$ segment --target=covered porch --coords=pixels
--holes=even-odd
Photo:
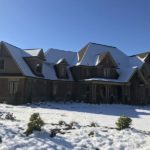
[[[119,103],[130,104],[130,85],[126,83],[127,84],[119,83],[107,82],[97,81],[93,81],[89,84],[91,84],[90,88],[91,90],[91,102],[94,103],[108,103],[110,104],[115,103]]]

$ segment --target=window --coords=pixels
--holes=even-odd
[[[37,73],[41,73],[42,72],[42,68],[41,64],[37,64],[36,67],[36,71]]]
[[[0,70],[4,70],[4,59],[0,59]]]
[[[104,77],[110,77],[110,68],[104,68]]]
[[[9,94],[11,95],[15,95],[17,93],[18,89],[18,81],[8,81],[8,86]]]
[[[61,76],[66,76],[66,69],[63,65],[60,69],[60,72]]]
[[[58,72],[59,75],[57,75],[61,78],[67,78],[67,70],[66,66],[62,65],[59,65],[58,69],[59,67]]]

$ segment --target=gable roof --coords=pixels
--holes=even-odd
[[[117,82],[128,82],[131,77],[134,73],[136,69],[141,67],[143,64],[143,62],[139,59],[135,57],[130,57],[128,56],[117,48],[115,47],[104,45],[93,43],[89,43],[87,47],[86,45],[86,50],[84,50],[84,53],[82,59],[75,65],[95,66],[98,64],[97,60],[103,58],[104,54],[110,53],[115,62],[118,67],[117,71],[119,74],[119,75],[118,79],[105,79],[101,78],[85,79],[86,80],[101,80]]]
[[[2,42],[12,57],[23,74],[23,75],[27,76],[36,77],[32,72],[26,62],[24,61],[23,57],[27,57],[32,56],[21,49],[17,47],[12,45],[5,42]]]
[[[127,60],[129,60],[128,56],[118,49],[119,48],[104,45],[93,43],[89,43],[85,52],[81,60],[81,61],[78,62],[77,65],[82,65],[95,66],[96,64],[97,56],[104,53],[105,52],[109,52],[111,54],[118,66],[128,66]],[[127,63],[124,63],[125,62]]]
[[[117,67],[117,65],[115,61],[109,52],[102,52],[104,53],[100,53],[97,58],[95,65],[100,65],[105,59],[109,57],[109,60],[110,58],[113,66],[114,64],[114,67]]]

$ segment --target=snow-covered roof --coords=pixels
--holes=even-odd
[[[5,42],[2,43],[6,46],[6,47],[9,52],[20,69],[22,73],[26,76],[28,76],[35,77],[35,76],[32,72],[28,65],[27,64],[24,60],[23,57],[27,57],[32,56],[21,49]]]
[[[45,62],[43,64],[43,74],[45,78],[45,79],[54,80],[63,80],[72,81],[73,79],[73,78],[69,69],[69,67],[67,67],[68,78],[66,79],[61,79],[57,78],[56,72],[54,68],[54,65],[56,64]]]
[[[128,82],[137,69],[138,68],[139,68],[143,65],[145,57],[141,59],[142,58],[136,55],[132,57],[128,56],[118,49],[119,48],[99,44],[93,43],[89,43],[84,50],[81,58],[78,62],[78,57],[79,53],[70,51],[67,51],[55,49],[50,49],[46,52],[45,53],[46,61],[43,62],[43,74],[45,79],[56,80],[58,80],[54,67],[54,65],[59,63],[63,61],[66,61],[68,65],[67,66],[67,70],[69,77],[70,78],[65,80],[74,80],[70,71],[70,67],[75,66],[83,65],[88,66],[96,66],[100,62],[103,57],[103,55],[109,53],[112,57],[118,67],[117,71],[119,75],[118,79],[109,79],[97,78],[85,79],[85,81],[98,80],[104,81],[119,82]],[[19,48],[5,42],[3,42],[9,52],[20,69],[22,73],[26,76],[37,77],[31,70],[26,62],[25,63],[24,57],[28,57],[37,56],[40,52],[43,49],[33,49],[23,50]]]
[[[136,57],[130,57],[128,56],[120,50],[118,48],[110,46],[93,43],[89,43],[81,60],[75,65],[79,66],[78,65],[92,66],[96,66],[100,60],[99,61],[101,54],[103,54],[109,52],[113,58],[116,63],[118,67],[117,72],[118,70],[119,75],[118,79],[107,79],[99,78],[85,79],[86,81],[93,80],[101,80],[117,82],[127,82],[130,78],[134,72],[135,70],[135,68],[139,68],[143,65],[143,61],[142,61]]]
[[[24,49],[24,51],[32,56],[38,56],[40,52],[42,49]]]
[[[47,62],[56,64],[59,60],[64,59],[65,59],[70,66],[74,66],[76,64],[77,60],[77,52],[67,51],[55,49],[49,49],[46,53],[45,51],[45,55]]]
[[[103,53],[105,52],[105,53],[109,52],[111,54],[118,66],[118,67],[122,66],[120,67],[127,67],[129,66],[128,59],[129,61],[129,57],[121,51],[118,48],[104,45],[93,43],[89,43],[87,49],[84,54],[83,57],[80,62],[79,62],[75,65],[82,65],[95,66],[97,61],[96,61],[98,56]]]

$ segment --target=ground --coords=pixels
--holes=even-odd
[[[0,135],[2,139],[2,143],[0,143],[0,150],[49,150],[73,150],[71,149],[78,150],[97,150],[95,149],[104,150],[150,150],[150,106],[139,106],[117,105],[100,105],[77,103],[37,103],[35,104],[30,104],[18,106],[7,105],[5,104],[0,104],[0,111],[2,115],[0,121]],[[27,127],[31,113],[32,114],[36,112],[40,113],[41,118],[44,120],[45,124],[41,132],[35,132],[29,136],[26,136],[24,133]],[[116,127],[115,123],[120,115],[125,115],[132,118],[133,122],[131,128],[119,131],[114,128]],[[51,138],[50,135],[50,131],[55,128],[65,129],[64,125],[61,126],[57,123],[62,120],[68,124],[71,122],[76,122],[73,127],[73,129],[67,130],[61,130],[62,133],[58,133],[55,137]],[[13,113],[17,120],[14,121],[3,119],[3,116],[8,112]],[[90,127],[91,122],[96,122],[96,127]]]

